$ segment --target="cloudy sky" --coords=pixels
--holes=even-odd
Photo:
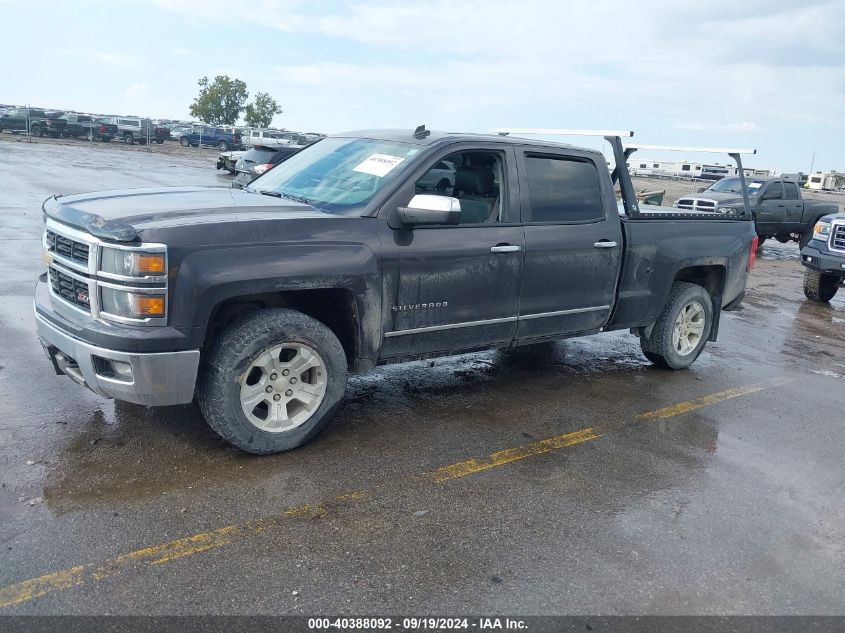
[[[431,129],[486,132],[495,127],[548,127],[633,129],[640,143],[677,145],[755,147],[759,156],[746,159],[748,165],[808,171],[815,153],[815,169],[845,169],[845,0],[831,2],[767,0],[672,2],[617,0],[445,0],[324,2],[319,0],[69,0],[38,11],[34,22],[31,6],[18,0],[0,0],[5,26],[0,45],[4,67],[0,84],[0,102],[90,111],[131,113],[153,117],[186,118],[201,75],[227,74],[245,80],[251,92],[269,91],[286,110],[274,122],[291,130],[332,132],[369,127],[413,127],[423,122]]]

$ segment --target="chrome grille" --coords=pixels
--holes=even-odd
[[[55,295],[72,304],[87,311],[90,310],[90,294],[89,284],[59,270],[53,266],[49,266],[48,270],[50,283],[52,290]]]
[[[832,250],[845,251],[845,224],[835,223],[832,228],[829,246]]]
[[[82,265],[87,266],[89,257],[89,245],[83,242],[77,241],[51,231],[47,229],[46,236],[47,246],[48,250],[56,255],[70,260]]]
[[[715,211],[716,203],[714,200],[691,198],[680,198],[676,204],[677,208],[692,211],[704,211],[711,212]]]

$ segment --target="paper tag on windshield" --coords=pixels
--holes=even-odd
[[[382,177],[386,175],[404,160],[404,158],[383,154],[373,154],[366,159],[354,168],[354,171],[373,175],[378,177]]]

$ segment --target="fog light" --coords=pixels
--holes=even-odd
[[[103,377],[128,383],[133,383],[133,375],[131,365],[127,362],[103,358],[95,355],[94,360],[96,373]]]

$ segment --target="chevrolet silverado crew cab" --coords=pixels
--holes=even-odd
[[[815,224],[811,240],[801,251],[802,263],[805,267],[804,282],[804,293],[808,299],[821,302],[829,302],[845,282],[845,212],[824,216]]]
[[[777,178],[766,179],[748,178],[745,183],[760,244],[769,238],[774,238],[783,243],[797,241],[802,249],[810,240],[816,223],[820,217],[838,211],[837,202],[803,200],[798,183],[794,181]],[[734,211],[743,206],[742,185],[739,177],[724,178],[695,194],[683,196],[673,206],[683,210],[721,213]]]
[[[329,136],[298,152],[241,190],[218,187],[153,188],[50,197],[42,206],[46,222],[43,245],[48,267],[35,288],[36,329],[54,369],[101,395],[147,405],[173,405],[197,400],[206,420],[226,441],[257,455],[292,449],[312,439],[328,423],[344,397],[348,372],[363,372],[379,364],[525,344],[624,329],[639,337],[645,357],[663,368],[682,369],[694,362],[707,342],[716,340],[721,312],[741,303],[756,244],[753,224],[744,212],[721,215],[654,209],[641,213],[626,169],[610,175],[602,152],[556,143],[512,137],[432,133],[419,127],[415,132],[375,130]],[[446,161],[455,167],[447,187],[428,175]],[[619,161],[624,165],[620,138],[609,137]],[[614,179],[622,186],[622,213],[614,191]]]

